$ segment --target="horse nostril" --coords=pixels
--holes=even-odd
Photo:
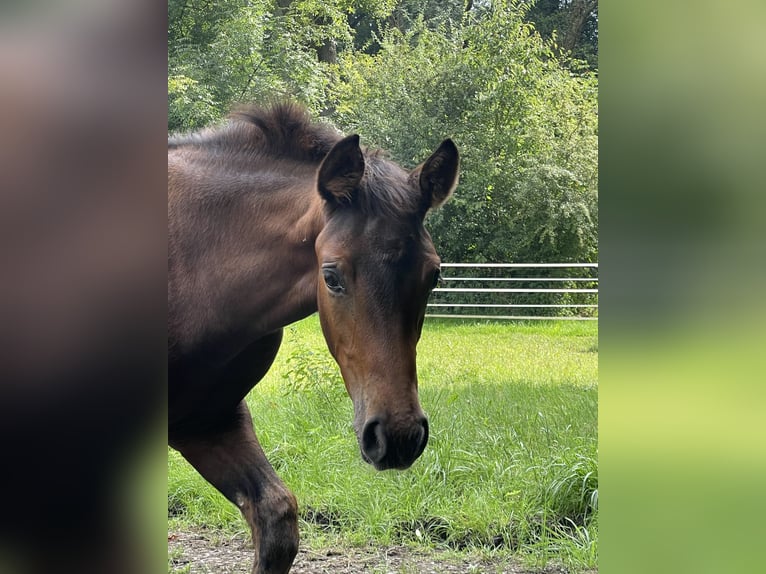
[[[382,424],[378,419],[371,419],[365,423],[362,435],[362,447],[364,452],[373,464],[377,464],[382,462],[386,455],[386,439]]]

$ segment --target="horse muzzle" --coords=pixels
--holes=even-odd
[[[422,417],[405,425],[387,423],[382,417],[374,417],[367,420],[363,426],[359,439],[362,458],[378,470],[396,469],[403,470],[411,466],[424,450],[428,440],[429,432],[428,419]]]

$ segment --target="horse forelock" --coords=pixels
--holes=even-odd
[[[384,158],[381,152],[378,151],[366,154],[365,171],[361,187],[355,201],[358,208],[364,213],[371,216],[380,216],[395,220],[403,220],[418,215],[421,208],[421,197],[411,189],[406,172],[396,164]]]

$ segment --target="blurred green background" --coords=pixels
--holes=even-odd
[[[764,336],[766,270],[764,158],[766,83],[766,5],[762,2],[614,2],[600,5],[600,329],[600,377],[601,569],[604,573],[663,572],[748,572],[760,570],[766,471],[766,402]]]

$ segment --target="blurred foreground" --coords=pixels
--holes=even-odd
[[[4,4],[0,27],[0,390],[0,490],[4,494],[0,524],[0,572],[27,573],[150,573],[147,524],[163,525],[164,464],[152,462],[157,443],[164,454],[165,300],[165,241],[164,76],[165,70],[164,7],[148,2],[81,2]],[[148,523],[145,511],[156,506],[155,518]],[[161,541],[161,529],[152,539]]]

